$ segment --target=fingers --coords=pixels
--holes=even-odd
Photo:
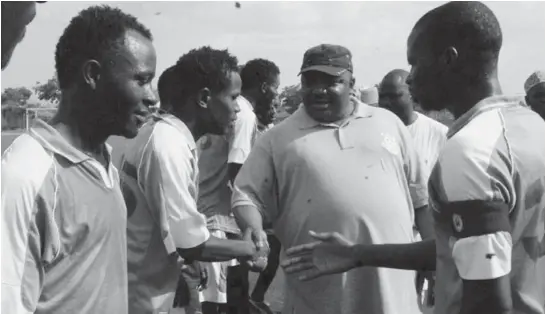
[[[317,233],[311,230],[310,232],[309,230],[309,235],[314,238],[323,241],[332,240],[339,237],[339,234],[335,232],[329,232],[321,233]]]
[[[298,273],[300,272],[307,271],[311,270],[316,269],[313,263],[311,261],[309,262],[303,262],[295,264],[290,265],[285,267],[283,267],[285,272],[288,274]]]
[[[321,243],[322,242],[312,242],[314,243],[310,243],[297,246],[290,248],[286,251],[286,255],[288,256],[292,256],[304,254],[309,254],[307,253],[312,252],[315,247]]]
[[[308,255],[303,255],[305,256],[299,256],[290,258],[283,261],[282,260],[281,266],[285,269],[290,268],[295,265],[302,264],[306,264],[311,263],[312,265],[312,257]]]

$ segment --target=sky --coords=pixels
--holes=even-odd
[[[306,49],[322,43],[340,44],[350,49],[353,55],[354,70],[357,86],[369,86],[379,82],[388,71],[396,68],[409,69],[406,59],[406,40],[413,26],[424,13],[445,2],[272,2],[241,2],[241,9],[236,9],[234,1],[210,2],[50,2],[38,5],[36,18],[28,28],[22,43],[17,47],[11,62],[1,76],[2,87],[32,86],[38,82],[44,82],[54,76],[54,52],[57,41],[72,17],[80,11],[93,4],[106,4],[117,7],[137,17],[152,32],[158,59],[156,78],[182,55],[191,49],[206,45],[223,49],[228,48],[242,63],[255,58],[265,58],[273,61],[279,66],[281,73],[281,87],[299,83],[298,72]],[[504,37],[499,64],[499,74],[505,94],[522,94],[524,81],[534,71],[545,67],[545,2],[484,2],[494,11],[500,22]]]

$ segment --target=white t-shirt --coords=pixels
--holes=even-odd
[[[447,133],[448,129],[445,125],[417,112],[417,118],[413,123],[407,126],[414,142],[414,147],[417,153],[420,157],[427,171],[426,170],[428,177],[433,168],[441,150],[445,144],[447,139]]]

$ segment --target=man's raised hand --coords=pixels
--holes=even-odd
[[[329,233],[316,233],[310,230],[309,235],[319,241],[292,247],[286,251],[287,259],[280,264],[288,274],[298,274],[301,281],[311,280],[326,275],[342,273],[356,267],[358,263],[353,253],[352,244],[337,232]]]

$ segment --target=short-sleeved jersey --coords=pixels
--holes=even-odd
[[[423,163],[429,174],[433,168],[441,150],[445,144],[447,138],[446,136],[448,129],[445,125],[417,112],[416,111],[417,119],[411,124],[407,126],[414,141],[414,147],[417,153],[422,160]]]
[[[231,215],[231,190],[229,182],[228,163],[243,164],[249,154],[257,133],[257,120],[250,102],[241,95],[237,100],[240,110],[237,114],[237,118],[233,128],[227,135],[204,135],[197,143],[199,151],[199,167],[200,171],[199,182],[199,192],[198,207],[199,211],[208,217],[208,226],[210,230],[220,230],[225,232],[236,233],[240,232],[234,219]]]
[[[127,231],[129,299],[129,310],[130,314],[166,312],[172,307],[172,299],[175,291],[180,269],[176,248],[192,248],[204,243],[209,236],[205,217],[197,211],[196,201],[198,193],[198,160],[194,138],[184,123],[172,115],[166,114],[155,118],[141,128],[136,138],[128,142],[122,158],[121,181],[128,214]]]
[[[58,131],[39,119],[30,131],[20,136],[7,148],[2,157],[2,182],[0,222],[2,259],[1,266],[2,298],[1,313],[31,313],[66,314],[128,313],[126,239],[126,210],[120,188],[117,171],[110,161],[107,167],[70,145]],[[106,159],[110,160],[109,147]]]
[[[240,171],[237,177],[233,194],[233,207],[248,205],[257,207],[264,217],[264,222],[272,222],[275,234],[280,240],[284,248],[312,242],[309,231],[324,232],[339,232],[350,241],[367,244],[408,243],[413,241],[414,209],[427,204],[427,188],[422,167],[413,148],[409,132],[399,119],[389,111],[360,104],[354,114],[341,124],[322,124],[312,119],[303,107],[260,137]],[[308,282],[302,282],[292,275],[286,275],[286,285],[284,313],[313,314],[375,313],[380,314],[419,313],[414,278],[414,272],[382,268],[359,268],[343,274],[327,276]],[[283,251],[280,259],[286,258]]]
[[[462,280],[480,280],[493,279],[510,275],[514,313],[535,314],[545,314],[545,243],[544,239],[545,217],[545,122],[535,113],[519,104],[518,98],[495,96],[483,100],[455,121],[448,133],[449,138],[430,177],[430,202],[435,217],[437,252],[436,313],[453,314],[460,312],[462,288]],[[507,216],[509,223],[505,225],[502,218]]]

